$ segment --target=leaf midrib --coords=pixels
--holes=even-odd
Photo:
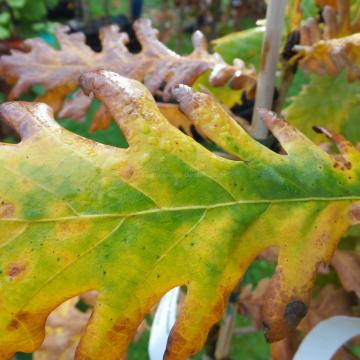
[[[76,220],[84,220],[114,218],[131,217],[164,212],[189,211],[194,210],[207,210],[216,208],[227,207],[245,204],[271,204],[299,202],[304,202],[325,201],[329,202],[344,201],[360,201],[360,196],[346,196],[342,197],[312,197],[304,198],[282,199],[268,199],[246,200],[241,200],[210,205],[196,205],[190,206],[170,207],[157,208],[139,211],[131,213],[115,213],[93,214],[81,214],[74,216],[68,216],[53,218],[32,219],[16,218],[0,218],[0,222],[20,222],[35,223],[56,222]]]

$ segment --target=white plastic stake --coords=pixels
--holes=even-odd
[[[178,287],[173,289],[163,296],[159,304],[155,314],[150,334],[149,346],[148,349],[150,360],[163,360],[163,356],[165,352],[168,338],[171,330],[176,320],[177,305],[180,292],[180,287]]]
[[[256,139],[264,139],[267,137],[268,131],[265,125],[257,112],[257,108],[265,108],[271,110],[273,102],[277,64],[278,60],[285,15],[286,4],[286,0],[270,0],[267,7],[266,24],[266,28],[263,42],[260,71],[258,78],[254,111],[252,123],[251,135]]]
[[[360,334],[360,318],[344,316],[336,316],[323,321],[316,325],[305,338],[301,344],[294,357],[293,360],[330,360],[340,347],[352,338]]]

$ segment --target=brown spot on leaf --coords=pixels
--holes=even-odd
[[[8,266],[7,274],[10,278],[14,278],[18,277],[21,273],[23,273],[26,268],[26,265],[22,263],[13,263]]]
[[[88,226],[89,226],[87,222],[81,221],[77,221],[72,223],[66,222],[60,222],[60,223],[56,225],[57,236],[59,240],[64,240],[73,237],[77,236],[86,232]]]
[[[21,321],[24,321],[28,319],[30,314],[28,312],[24,311],[20,311],[16,314],[16,318]]]
[[[298,299],[287,304],[284,314],[284,318],[286,322],[290,328],[295,328],[298,324],[305,316],[307,312],[307,305]]]
[[[129,326],[123,322],[122,322],[115,324],[113,327],[113,329],[114,331],[119,333],[124,332],[129,328]]]
[[[10,331],[15,330],[20,326],[20,322],[18,320],[14,319],[13,319],[8,325],[6,329]]]
[[[14,212],[14,207],[12,204],[4,202],[0,202],[0,218],[10,218],[13,216]]]
[[[135,170],[133,166],[129,165],[127,166],[121,167],[119,173],[121,177],[126,179],[127,180],[132,179],[135,173]]]

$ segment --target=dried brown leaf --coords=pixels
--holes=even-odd
[[[360,10],[353,20],[351,16],[351,2],[348,0],[342,0],[330,1],[324,0],[316,2],[322,8],[322,19],[324,23],[312,18],[307,19],[300,29],[300,45],[294,48],[300,52],[295,58],[301,57],[300,64],[305,71],[311,71],[321,75],[337,75],[344,68],[348,68],[349,73],[348,77],[350,82],[360,78],[360,40],[359,36],[360,26]]]
[[[317,324],[321,321],[330,317],[338,315],[346,315],[350,316],[353,315],[352,312],[353,300],[350,294],[343,289],[336,289],[332,284],[328,284],[322,288],[318,295],[310,304],[309,310],[305,318],[300,322],[299,328],[302,332],[307,333]]]
[[[75,306],[79,299],[78,297],[68,300],[51,313],[46,322],[46,337],[40,349],[34,353],[34,360],[72,360],[74,357],[77,345],[91,315],[91,310],[85,313],[78,310]]]
[[[192,85],[199,76],[209,71],[209,85],[220,86],[229,83],[232,88],[252,91],[256,83],[254,67],[247,68],[242,61],[236,60],[233,65],[226,64],[219,54],[209,54],[207,50],[207,42],[203,34],[197,30],[192,37],[194,49],[189,56],[181,56],[170,50],[158,40],[158,31],[152,28],[149,20],[140,19],[134,23],[134,30],[142,48],[141,52],[136,54],[130,53],[127,47],[128,37],[126,33],[119,33],[118,27],[113,25],[104,27],[100,30],[100,37],[102,45],[102,52],[95,52],[85,44],[85,36],[81,33],[68,34],[68,28],[64,26],[57,27],[56,34],[60,49],[51,48],[43,39],[31,39],[24,41],[30,51],[24,52],[13,50],[11,55],[3,56],[0,60],[1,72],[7,81],[14,84],[9,96],[10,99],[15,99],[28,90],[32,85],[39,84],[44,87],[46,93],[37,100],[48,103],[62,118],[71,117],[77,119],[83,119],[90,103],[83,95],[78,94],[64,104],[66,97],[78,86],[78,79],[81,74],[89,70],[104,69],[111,70],[121,75],[141,81],[145,84],[152,93],[162,96],[164,101],[170,100],[173,88],[180,84]],[[110,123],[110,116],[103,107],[95,116],[92,130],[105,128]]]
[[[33,360],[73,360],[75,356],[76,348],[85,329],[89,320],[98,295],[96,291],[90,291],[67,301],[61,305],[51,313],[46,322],[46,335],[43,343],[39,349],[33,355]],[[136,343],[148,328],[145,319],[138,328],[132,341]],[[80,298],[90,308],[85,312],[80,311],[76,306]]]
[[[360,270],[360,254],[356,252],[352,251],[337,250],[334,255],[331,264],[335,269],[345,290],[355,292],[360,299],[360,276],[359,278]]]
[[[263,328],[262,321],[262,307],[265,300],[265,297],[270,285],[270,279],[265,278],[261,280],[255,289],[252,288],[254,287],[250,284],[246,286],[241,290],[239,302],[239,308],[240,312],[251,315],[255,326],[259,330]]]
[[[270,344],[271,359],[274,360],[292,360],[295,353],[301,341],[300,333],[296,332],[295,332],[285,339],[278,342],[277,342]]]
[[[274,343],[270,346],[272,358],[274,360],[291,360],[302,340],[303,336],[310,332],[318,323],[333,316],[342,315],[355,316],[352,309],[353,305],[353,300],[351,295],[343,289],[336,289],[332,284],[328,284],[322,288],[316,298],[311,301],[307,315],[301,322],[297,330],[284,340]],[[343,356],[346,356],[347,352],[342,347],[337,353],[336,359],[351,359]]]
[[[334,76],[340,73],[344,68],[348,68],[348,81],[354,81],[360,78],[360,33],[348,36],[324,41],[319,41],[310,47],[304,47],[301,49],[301,53],[304,57],[299,61],[304,70],[313,72],[319,75],[324,75],[328,74]]]

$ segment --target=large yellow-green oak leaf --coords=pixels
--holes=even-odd
[[[160,113],[149,91],[140,83],[106,71],[85,73],[79,80],[85,92],[95,94],[107,107],[127,137],[129,149],[119,149],[86,140],[60,127],[54,120],[49,106],[38,103],[12,102],[1,105],[0,112],[6,122],[18,131],[22,139],[21,144],[0,144],[0,267],[0,359],[8,359],[17,351],[31,352],[41,345],[44,334],[44,323],[49,313],[67,299],[92,289],[100,292],[97,304],[76,353],[76,359],[119,359],[125,355],[128,344],[142,319],[167,291],[178,285],[187,286],[187,295],[169,340],[165,356],[167,360],[185,360],[200,349],[211,326],[222,316],[228,296],[256,255],[268,247],[279,246],[280,252],[277,268],[264,305],[264,323],[269,341],[281,339],[291,331],[305,314],[318,264],[329,262],[340,238],[359,214],[357,205],[360,201],[360,153],[343,139],[334,137],[345,157],[336,162],[304,136],[271,113],[262,112],[267,124],[287,152],[285,156],[274,153],[255,141],[210,97],[182,86],[175,89],[174,94],[183,110],[209,138],[242,161],[234,161],[218,157],[172,126]]]

